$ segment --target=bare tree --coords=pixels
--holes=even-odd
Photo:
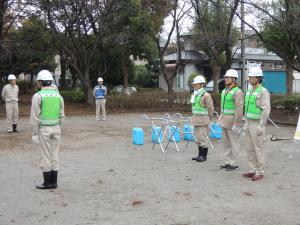
[[[166,40],[163,45],[161,41],[163,37],[163,24],[161,24],[160,29],[154,35],[154,36],[158,51],[160,63],[160,71],[164,78],[167,84],[168,90],[168,100],[169,104],[173,104],[173,82],[179,72],[183,70],[183,65],[181,53],[182,50],[180,44],[181,27],[182,23],[181,23],[189,11],[191,7],[187,7],[185,1],[174,0],[168,5],[167,3],[165,6],[166,8],[164,16],[170,15],[171,19],[171,26],[168,32]],[[175,31],[177,33],[175,34],[176,40],[176,47],[177,51],[176,58],[175,67],[172,73],[167,72],[165,63],[164,58],[168,49],[171,39],[171,38]]]
[[[256,20],[255,23],[244,20],[242,21],[254,31],[264,44],[267,49],[275,53],[285,61],[287,68],[287,93],[291,95],[293,84],[293,70],[300,71],[300,0],[280,0],[272,2],[265,2],[250,0],[244,2],[247,7],[247,11],[255,16]],[[237,14],[240,19],[242,20],[241,15]]]
[[[212,73],[214,84],[214,92],[217,93],[218,91],[218,80],[220,76],[221,70],[221,66],[225,65],[227,69],[231,67],[232,59],[232,49],[237,40],[237,32],[233,24],[235,15],[239,4],[240,0],[225,1],[217,0],[191,0],[192,5],[195,12],[195,18],[194,16],[196,34],[195,39],[198,45],[200,50],[204,51],[209,58],[212,68]]]

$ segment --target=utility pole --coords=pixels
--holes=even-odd
[[[241,71],[241,89],[243,90],[245,89],[244,85],[245,71],[245,34],[244,13],[245,15],[244,8],[244,3],[245,2],[241,1],[241,60],[242,64]]]

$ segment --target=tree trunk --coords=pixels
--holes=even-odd
[[[286,77],[286,81],[287,95],[292,95],[293,93],[293,81],[294,79],[293,74],[293,70],[290,66],[286,65],[286,71],[287,69],[286,74],[287,74]]]
[[[123,56],[122,61],[122,68],[124,81],[123,85],[124,85],[123,87],[124,89],[128,87],[128,75],[129,77],[128,72],[128,59]]]
[[[219,92],[219,88],[218,81],[220,77],[220,73],[221,69],[217,62],[213,61],[212,62],[212,70],[213,84],[214,82],[213,89],[213,93],[217,93]]]
[[[34,82],[33,81],[34,75],[32,74],[30,74],[30,87],[34,87]]]
[[[77,72],[79,80],[80,80],[85,96],[86,103],[87,103],[92,106],[94,102],[93,91],[93,90],[89,81],[89,69],[88,67],[84,69],[80,69],[71,65],[73,69]]]
[[[61,54],[60,56],[61,72],[60,78],[61,78],[60,84],[61,90],[65,90],[66,88],[66,69],[67,71],[66,59],[65,55]]]
[[[173,79],[166,79],[166,81],[168,89],[168,104],[170,105],[174,103],[174,96],[173,83]]]

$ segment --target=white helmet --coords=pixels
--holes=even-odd
[[[8,80],[16,80],[16,76],[12,74],[11,73],[8,77]]]
[[[36,80],[51,81],[53,80],[53,77],[51,73],[47,70],[42,70],[38,73],[37,78]]]
[[[228,69],[230,70],[227,70],[225,75],[223,76],[226,77],[233,77],[237,79],[238,79],[238,72],[237,71],[233,69]]]
[[[98,82],[103,82],[103,78],[101,77],[99,77],[98,80]]]
[[[193,84],[197,84],[206,83],[205,78],[203,76],[199,75],[195,77],[193,81]]]
[[[250,68],[249,72],[248,77],[263,77],[263,73],[260,67],[253,67],[251,68]]]

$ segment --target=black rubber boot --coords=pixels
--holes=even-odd
[[[199,152],[197,157],[193,157],[192,160],[196,160],[201,157],[202,153],[202,147],[200,146],[198,146],[198,150]]]
[[[17,128],[17,124],[13,124],[13,132],[18,132]]]
[[[51,189],[52,187],[52,171],[48,171],[50,172],[43,172],[44,183],[35,187],[38,189]]]
[[[52,173],[52,188],[55,189],[57,188],[57,177],[58,171],[53,170],[51,171]]]
[[[202,153],[201,157],[198,158],[197,161],[200,162],[206,161],[207,159],[208,148],[206,148],[202,147]]]

